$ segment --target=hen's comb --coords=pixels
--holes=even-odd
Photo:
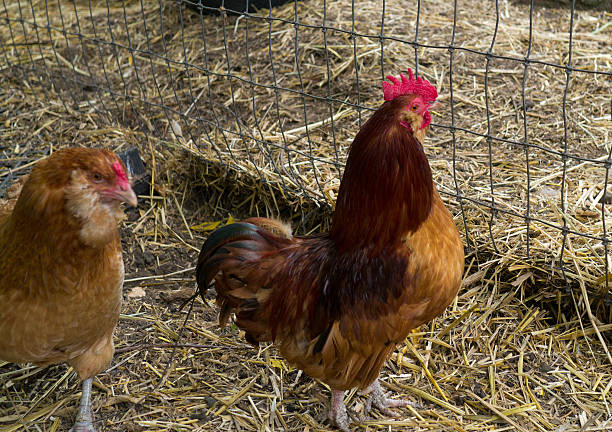
[[[119,186],[123,189],[124,189],[129,186],[129,181],[127,175],[120,162],[113,162],[112,167],[115,172],[117,176],[117,182]]]
[[[410,94],[420,95],[426,102],[433,102],[438,96],[436,88],[425,79],[419,77],[415,79],[412,70],[408,69],[409,78],[407,79],[404,75],[400,73],[401,81],[398,79],[390,75],[386,77],[391,83],[384,81],[382,84],[383,92],[385,101],[390,101],[395,99],[400,96]]]

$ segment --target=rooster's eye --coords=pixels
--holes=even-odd
[[[100,183],[104,180],[103,179],[102,175],[96,172],[95,172],[91,174],[91,180],[95,183]]]
[[[413,112],[418,110],[418,105],[414,104],[413,104],[410,108]]]

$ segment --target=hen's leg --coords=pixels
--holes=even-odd
[[[418,404],[402,399],[389,399],[383,391],[377,378],[370,386],[363,391],[363,394],[369,394],[369,396],[365,406],[364,416],[367,416],[372,406],[372,405],[379,409],[385,415],[397,418],[398,414],[390,410],[390,408],[407,406],[409,405],[418,407]]]
[[[344,432],[350,432],[349,425],[349,421],[347,411],[343,401],[344,397],[344,391],[336,390],[332,389],[331,406],[329,412],[329,416],[330,422]]]
[[[76,418],[74,426],[70,430],[69,432],[96,432],[94,426],[93,428],[90,402],[90,398],[92,383],[92,378],[88,378],[82,382],[82,395],[80,403],[79,412]]]

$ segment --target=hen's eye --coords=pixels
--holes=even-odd
[[[91,180],[95,183],[100,183],[104,180],[103,179],[102,175],[96,172],[95,172],[91,174]]]
[[[418,110],[418,105],[414,104],[413,104],[410,108],[413,112]]]

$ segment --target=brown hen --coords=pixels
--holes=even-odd
[[[121,201],[136,207],[137,199],[128,181],[124,165],[114,153],[104,150],[76,148],[61,150],[36,164],[23,186],[17,199],[14,192],[0,206],[0,328],[0,359],[17,363],[29,362],[41,366],[62,362],[70,363],[84,382],[80,411],[72,431],[77,432],[93,431],[89,399],[92,377],[107,367],[113,356],[113,332],[118,320],[121,305],[124,274],[121,245],[117,226],[122,216]]]

